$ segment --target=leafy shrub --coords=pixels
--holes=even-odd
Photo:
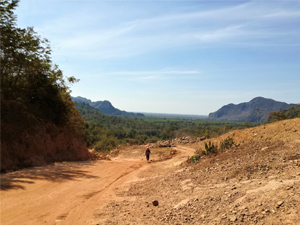
[[[205,145],[206,155],[213,153],[216,153],[217,146],[216,148],[213,142],[212,144],[210,140],[208,144],[205,142]]]
[[[94,149],[99,152],[101,152],[105,154],[109,153],[110,149],[111,151],[112,149],[117,147],[118,142],[116,138],[112,136],[108,137],[104,137],[95,144]]]
[[[159,138],[155,137],[151,137],[147,139],[147,142],[150,143],[155,143],[159,141]]]
[[[231,148],[234,144],[234,142],[233,137],[227,137],[225,140],[220,142],[220,146],[221,152],[225,149],[227,149]]]
[[[284,112],[285,111],[277,111],[275,112],[271,112],[269,115],[268,122],[274,122],[287,119],[287,117]]]
[[[195,163],[196,162],[200,159],[200,156],[198,155],[195,155],[191,156],[191,162]]]
[[[126,143],[127,143],[131,145],[137,145],[138,144],[138,140],[133,138],[128,138],[126,139]]]
[[[286,110],[282,110],[273,112],[272,111],[269,115],[268,121],[269,123],[278,121],[283,120],[289,119],[298,118],[300,117],[300,104],[293,106]]]

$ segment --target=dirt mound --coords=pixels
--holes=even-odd
[[[242,130],[238,130],[230,132],[210,141],[214,142],[218,142],[228,137],[233,137],[236,144],[243,146],[243,144],[250,143],[248,142],[255,143],[260,143],[264,145],[272,144],[280,142],[288,142],[296,140],[299,140],[300,128],[300,120],[298,117],[297,119],[287,120],[269,124],[264,125],[252,128]]]
[[[122,201],[113,201],[106,207],[103,215],[110,216],[104,224],[233,224],[298,224],[300,219],[300,119],[294,119],[243,130],[234,131],[215,139],[207,140],[217,143],[229,136],[233,138],[237,146],[230,149],[221,154],[202,157],[197,163],[188,164],[163,172],[165,167],[155,164],[151,164],[151,169],[156,170],[155,175],[145,171],[140,174],[140,180],[135,182],[118,192],[117,196],[123,199]],[[204,144],[200,142],[189,146],[195,149],[204,148]],[[155,200],[159,201],[159,205],[155,207],[150,203]]]

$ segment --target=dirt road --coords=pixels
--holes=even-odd
[[[165,162],[147,163],[143,158],[144,149],[133,150],[128,149],[131,154],[120,154],[117,158],[110,161],[76,162],[71,162],[57,163],[53,165],[32,168],[1,175],[1,224],[10,225],[21,224],[25,225],[40,224],[95,224],[99,223],[99,217],[95,220],[95,213],[99,214],[102,208],[107,205],[110,201],[116,200],[115,189],[125,184],[135,180],[140,172],[149,170],[152,176],[160,170],[158,165],[165,167],[171,167],[185,160],[187,156],[192,154],[193,149],[181,149],[181,153],[172,159]]]

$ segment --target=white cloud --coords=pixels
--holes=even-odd
[[[56,17],[40,23],[37,30],[40,34],[45,34],[55,46],[59,46],[62,54],[72,56],[79,54],[85,57],[103,59],[128,57],[164,49],[192,46],[197,49],[205,46],[200,43],[221,43],[228,45],[238,43],[242,46],[263,44],[297,44],[299,36],[299,28],[288,26],[300,19],[300,7],[294,7],[300,2],[296,1],[278,2],[268,2],[254,1],[243,3],[237,1],[235,5],[222,8],[206,10],[202,7],[203,2],[199,1],[199,7],[185,8],[179,11],[171,9],[166,13],[147,13],[155,8],[143,8],[142,4],[122,11],[116,7],[113,8],[113,13],[109,10],[105,11],[101,8],[110,4],[102,1],[84,5],[79,1],[82,8],[78,8],[74,11],[63,10],[59,7],[58,12],[53,12],[53,9],[49,9],[51,15]],[[282,43],[283,35],[293,38],[293,43],[287,42]],[[278,21],[282,24],[273,29],[274,23]],[[147,11],[146,16],[141,15],[140,10]],[[272,42],[265,43],[264,40],[272,38]],[[63,6],[67,7],[68,1],[63,1]],[[131,15],[137,14],[138,18],[134,19]]]
[[[248,33],[244,31],[241,29],[245,26],[239,25],[234,25],[236,26],[231,26],[206,32],[201,32],[194,34],[195,37],[201,41],[206,42],[213,42],[223,40],[223,41],[227,39],[234,38],[238,38],[247,34]]]
[[[201,73],[200,71],[192,70],[156,70],[151,71],[124,71],[108,72],[104,73],[109,76],[113,76],[117,77],[121,79],[128,79],[134,81],[145,82],[154,81],[152,82],[162,81],[183,79],[186,81],[191,79],[195,80],[201,78]]]

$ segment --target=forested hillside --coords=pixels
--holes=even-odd
[[[32,27],[21,29],[16,26],[16,17],[13,11],[17,6],[18,1],[1,1],[0,5],[1,15],[1,110],[1,171],[5,171],[33,165],[38,165],[55,161],[88,159],[89,155],[84,142],[83,121],[71,100],[70,93],[67,82],[71,83],[76,81],[75,77],[64,78],[62,71],[55,65],[51,62],[51,51],[49,43],[47,39],[43,39],[36,33]]]
[[[155,117],[147,117],[125,118],[105,115],[98,110],[85,103],[78,103],[76,107],[85,120],[85,139],[89,147],[101,152],[106,153],[120,144],[141,144],[163,140],[167,140],[179,137],[187,136],[200,137],[205,136],[206,138],[217,136],[224,133],[233,128],[248,127],[254,125],[252,124],[215,122],[211,121],[196,119],[185,119],[177,118],[170,119]]]

